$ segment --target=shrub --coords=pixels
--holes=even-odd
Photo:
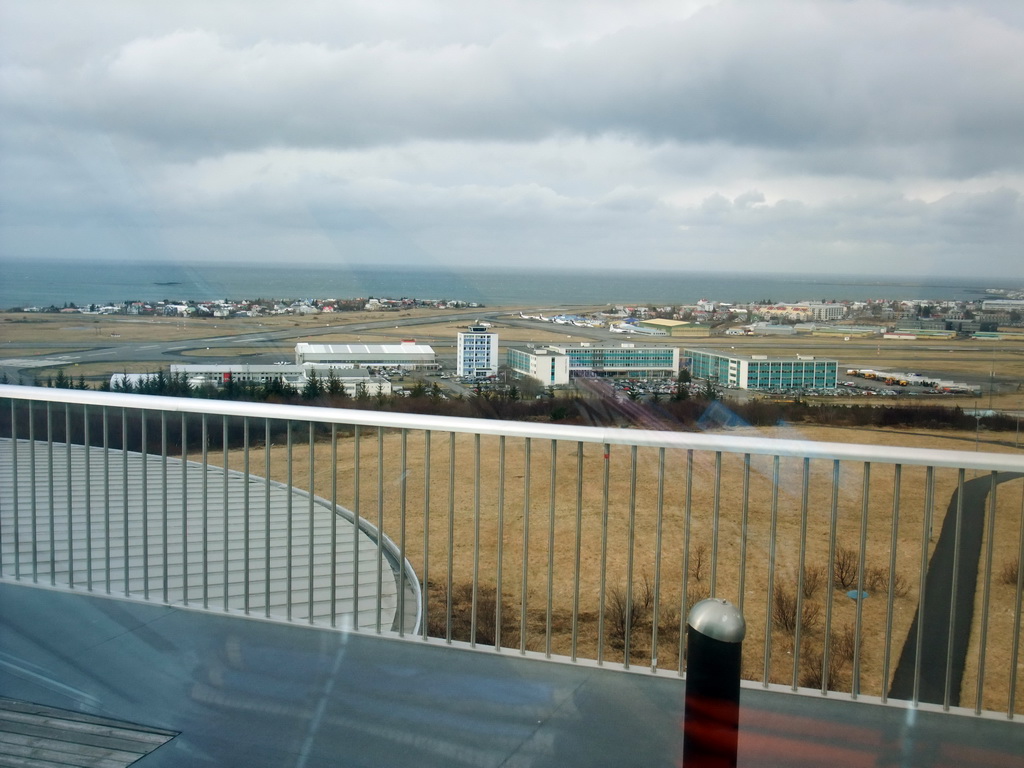
[[[846,664],[830,653],[827,672],[825,669],[823,649],[819,648],[811,652],[803,655],[801,659],[801,670],[799,678],[799,686],[821,690],[824,684],[826,690],[838,690],[845,686],[846,681],[845,672]]]
[[[679,608],[674,605],[670,604],[659,610],[659,619],[658,636],[659,646],[671,645],[675,646],[678,645],[680,634],[680,615]]]
[[[475,643],[485,645],[492,645],[496,642],[497,590],[493,583],[478,584]],[[452,595],[451,632],[453,640],[470,641],[472,630],[472,599],[473,589],[471,581],[453,584]],[[428,586],[430,611],[427,632],[433,637],[445,637],[447,632],[447,591],[445,586],[432,583]],[[519,645],[520,632],[519,613],[511,604],[507,596],[503,596],[501,616],[501,642],[503,646],[515,647]]]
[[[869,569],[866,575],[865,583],[870,590],[883,593],[888,594],[890,586],[889,581],[889,569],[882,567],[874,567]],[[906,579],[897,571],[893,580],[892,588],[895,597],[905,597],[909,590]]]
[[[834,583],[837,589],[848,590],[857,586],[859,573],[859,557],[857,551],[843,546],[837,546],[835,553],[833,564]]]
[[[846,672],[853,659],[856,635],[854,626],[846,623],[840,630],[831,634],[828,639],[829,654],[827,671],[825,667],[823,646],[819,644],[802,655],[799,683],[802,687],[821,689],[824,682],[826,690],[844,690],[849,681]]]
[[[1005,562],[1000,573],[999,578],[1002,584],[1017,585],[1019,578],[1019,558],[1015,558],[1011,561]]]
[[[687,592],[687,613],[697,603],[710,596],[710,589],[708,585],[699,582],[689,586]]]
[[[625,647],[627,632],[633,647],[634,635],[639,628],[650,628],[650,617],[653,604],[653,592],[649,580],[645,577],[639,585],[634,586],[632,598],[628,605],[626,589],[614,587],[608,593],[605,616],[607,630],[612,646],[620,649]]]
[[[694,547],[689,559],[689,575],[699,583],[702,579],[707,562],[707,558],[708,550],[706,544],[700,543]]]
[[[796,631],[798,616],[798,600],[796,592],[783,585],[776,585],[774,589],[772,611],[772,618],[775,626],[790,634]],[[820,613],[820,604],[805,600],[802,604],[800,612],[800,626],[802,632],[813,628],[817,625]]]
[[[846,623],[840,631],[832,633],[829,638],[830,655],[838,659],[844,664],[851,661],[854,656],[856,644],[856,630],[854,625]]]
[[[825,579],[825,566],[820,565],[805,566],[803,578],[803,594],[805,598],[810,599],[814,598]]]

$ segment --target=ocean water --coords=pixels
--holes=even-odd
[[[918,278],[617,270],[590,270],[434,269],[338,265],[248,265],[220,263],[169,263],[0,260],[0,308],[131,301],[290,298],[415,297],[421,299],[457,299],[491,306],[632,303],[675,304],[692,303],[702,298],[729,302],[772,301],[895,299],[977,299],[985,288],[1020,288],[1018,284],[1001,285],[961,278]]]

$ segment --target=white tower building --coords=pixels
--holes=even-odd
[[[479,325],[469,326],[468,332],[459,332],[457,342],[457,375],[461,377],[482,377],[496,375],[498,370],[498,334],[494,332],[489,332],[485,326]]]

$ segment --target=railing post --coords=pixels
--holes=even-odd
[[[737,762],[740,678],[742,643],[745,633],[745,622],[740,611],[728,601],[716,598],[709,598],[699,602],[691,609],[687,621],[687,657],[684,722],[683,765],[687,768],[735,767]]]

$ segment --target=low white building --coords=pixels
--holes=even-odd
[[[1024,299],[984,299],[982,302],[982,311],[989,311],[1008,312],[1012,310],[1024,311]]]
[[[245,364],[210,365],[171,365],[171,376],[184,376],[190,385],[197,387],[208,386],[223,387],[229,383],[260,384],[275,381],[301,390],[314,375],[322,382],[327,382],[333,376],[350,396],[356,396],[361,383],[370,394],[389,394],[393,391],[390,382],[382,378],[373,376],[364,368],[343,367],[326,364],[307,363],[302,365],[292,364],[251,365]]]
[[[437,368],[436,356],[432,346],[418,344],[414,341],[403,341],[398,344],[315,344],[303,342],[297,343],[295,347],[295,363],[301,365],[307,363],[329,363],[339,366],[374,368],[387,367],[413,369],[420,368]]]
[[[260,384],[272,381],[276,381],[293,386],[301,387],[305,381],[305,369],[301,366],[286,364],[254,365],[248,364],[177,364],[170,366],[172,376],[183,376],[191,386],[205,386],[210,385],[220,387],[231,381],[238,383],[255,383]]]

